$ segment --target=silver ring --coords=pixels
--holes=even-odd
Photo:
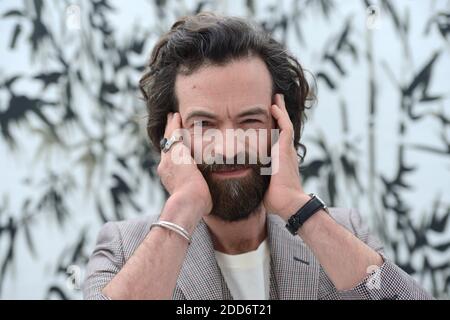
[[[174,144],[183,140],[183,136],[179,135],[174,135],[169,138],[170,139],[165,138],[161,139],[160,144],[160,146],[163,152],[168,152],[173,144]]]

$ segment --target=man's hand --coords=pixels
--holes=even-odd
[[[321,210],[309,219],[299,230],[299,234],[314,254],[335,286],[339,290],[350,290],[367,275],[366,271],[369,266],[382,266],[383,260],[380,255],[344,228],[336,223],[325,211]],[[272,114],[278,124],[280,131],[279,139],[272,148],[272,168],[278,168],[277,172],[272,175],[270,184],[264,199],[264,204],[268,212],[280,215],[286,221],[311,198],[303,192],[300,179],[299,164],[293,141],[294,133],[293,126],[286,109],[283,97],[277,94],[275,98],[275,105],[271,106]]]
[[[285,106],[284,97],[282,94],[275,94],[275,104],[272,105],[270,110],[280,129],[280,133],[278,141],[273,145],[271,154],[272,166],[275,172],[271,177],[270,184],[264,198],[264,206],[268,212],[277,214],[286,220],[299,209],[302,205],[308,201],[310,197],[304,193],[301,184],[299,169],[299,160],[293,143],[294,131],[293,126]]]
[[[172,145],[168,152],[161,152],[161,160],[158,166],[157,171],[165,188],[169,192],[170,196],[166,203],[165,218],[169,219],[174,222],[173,219],[175,219],[188,229],[195,227],[195,223],[192,223],[192,219],[187,220],[172,216],[178,212],[180,208],[192,208],[191,212],[196,223],[203,216],[209,213],[212,208],[212,200],[208,186],[205,180],[191,155],[189,148],[184,143],[180,142]],[[169,113],[168,116],[164,137],[169,138],[173,135],[179,134],[183,135],[183,142],[187,138],[180,129],[181,127],[181,117],[179,113]]]

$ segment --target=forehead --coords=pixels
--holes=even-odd
[[[270,73],[262,59],[258,57],[245,57],[245,58],[234,60],[224,65],[210,65],[202,67],[189,75],[178,74],[175,83],[175,92],[177,97],[180,113],[182,117],[194,109],[201,109],[220,114],[230,114],[255,105],[270,105],[272,93],[272,81]]]

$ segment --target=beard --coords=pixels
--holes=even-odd
[[[268,166],[262,165],[257,158],[257,164],[247,164],[249,157],[247,153],[245,155],[245,164],[237,164],[237,155],[233,160],[232,164],[226,164],[225,159],[222,164],[198,164],[199,169],[208,184],[213,204],[211,215],[219,218],[224,221],[233,222],[247,219],[261,204],[270,182],[270,175],[261,175],[261,168]],[[213,173],[217,171],[246,169],[251,168],[243,177],[220,178],[214,177]]]

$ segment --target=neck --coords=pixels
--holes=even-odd
[[[234,255],[256,250],[266,237],[267,233],[266,222],[266,212],[264,206],[261,204],[247,219],[234,222],[228,222],[214,216],[207,216],[203,218],[209,229],[213,241],[214,249],[221,252]]]

